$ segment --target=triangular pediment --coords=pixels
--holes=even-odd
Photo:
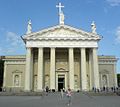
[[[22,37],[24,38],[22,39],[27,40],[37,40],[48,39],[46,40],[53,39],[60,39],[58,40],[63,39],[97,39],[95,40],[100,39],[98,35],[96,34],[91,33],[83,31],[84,30],[77,29],[73,27],[66,25],[56,25],[58,26],[51,27],[47,29],[42,30],[37,32],[31,33]]]
[[[65,71],[67,70],[63,68],[59,68],[55,71]]]

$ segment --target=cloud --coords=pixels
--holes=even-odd
[[[120,0],[105,0],[112,6],[119,6],[120,4]]]
[[[11,46],[17,46],[22,44],[22,40],[21,40],[20,36],[19,36],[13,32],[7,32],[6,37],[7,42],[10,42]]]
[[[120,25],[118,28],[117,26],[116,33],[116,40],[119,44],[120,42]]]
[[[3,55],[8,55],[15,54],[24,47],[24,44],[20,36],[13,32],[9,31],[5,31],[4,36],[5,34],[4,39],[3,37],[0,41],[0,54]]]
[[[11,48],[13,47],[9,48],[11,47],[7,48],[8,47],[4,48],[0,47],[0,53],[1,55],[8,54],[13,54],[15,51],[15,49]]]

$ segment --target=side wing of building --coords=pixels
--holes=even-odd
[[[99,60],[99,67],[100,81],[100,86],[103,87],[117,87],[118,86],[117,83],[117,77],[116,68],[117,58],[114,56],[98,56]]]
[[[4,56],[6,57],[2,60],[6,61],[4,63],[4,75],[3,82],[4,80],[3,84],[3,87],[4,91],[10,91],[8,92],[13,91],[20,91],[24,90],[24,84],[25,68],[25,57],[24,55],[22,56]]]

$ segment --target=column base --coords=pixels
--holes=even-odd
[[[24,92],[31,92],[33,90],[29,89],[24,89]]]
[[[57,90],[53,89],[49,89],[52,91],[50,92],[55,92]]]
[[[90,90],[87,89],[82,89],[82,91],[86,92]]]
[[[24,92],[31,92],[31,90],[24,90]]]
[[[43,90],[41,89],[37,89],[36,92],[43,92]]]

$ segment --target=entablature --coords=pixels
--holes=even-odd
[[[81,47],[88,48],[97,48],[98,47],[98,43],[95,41],[77,41],[73,40],[75,41],[70,40],[66,41],[62,40],[64,41],[54,40],[56,41],[52,40],[48,40],[50,41],[27,41],[26,46],[27,47],[51,47],[66,48],[71,48],[69,47],[78,48],[83,48]]]

